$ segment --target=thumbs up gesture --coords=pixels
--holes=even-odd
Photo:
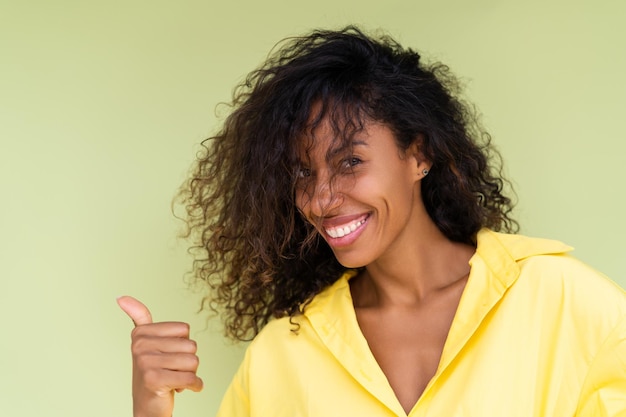
[[[202,381],[196,374],[198,363],[196,343],[189,338],[189,324],[180,322],[165,322],[153,323],[151,314],[146,306],[134,298],[128,296],[124,296],[117,299],[120,308],[133,320],[135,327],[131,333],[132,341],[131,347],[133,362],[133,417],[171,417],[174,404],[174,393],[187,389],[194,391],[200,391],[203,385]]]

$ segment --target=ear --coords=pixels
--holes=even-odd
[[[424,144],[424,136],[420,133],[415,140],[409,147],[406,151],[406,156],[410,159],[413,166],[414,176],[416,180],[420,180],[424,178],[429,172],[432,166],[432,162],[425,157],[422,151]]]

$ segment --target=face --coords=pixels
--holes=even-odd
[[[420,156],[416,145],[403,152],[399,149],[391,130],[383,124],[370,122],[366,125],[364,130],[354,136],[351,148],[338,150],[328,150],[332,145],[333,132],[327,123],[322,123],[313,133],[309,145],[300,150],[300,165],[296,201],[299,210],[331,247],[339,262],[344,266],[354,268],[368,265],[391,253],[416,232],[413,225],[418,223],[416,216],[423,215],[423,211],[416,210],[416,205],[421,204],[419,183],[423,176],[422,171],[431,165]]]

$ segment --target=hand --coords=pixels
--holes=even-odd
[[[167,322],[153,323],[150,312],[147,307],[137,300],[128,296],[119,297],[117,301],[124,312],[133,320],[135,327],[131,333],[132,341],[131,347],[133,362],[133,417],[171,417],[174,404],[174,393],[187,389],[194,391],[201,391],[203,384],[202,380],[196,376],[198,361],[196,354],[196,343],[189,339],[189,324],[180,322]]]

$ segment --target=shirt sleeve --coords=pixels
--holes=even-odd
[[[582,389],[577,410],[576,417],[626,417],[626,315],[611,333],[593,360]]]
[[[249,382],[249,375],[250,349],[248,348],[241,364],[223,398],[219,409],[217,413],[217,417],[250,417],[251,414],[250,409]]]

